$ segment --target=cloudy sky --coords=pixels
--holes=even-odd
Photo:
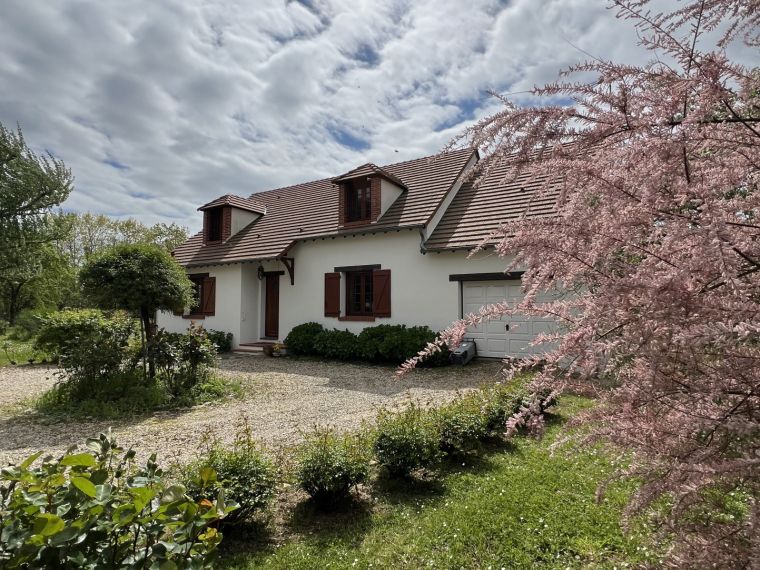
[[[76,176],[75,190],[65,205],[67,209],[136,217],[148,223],[173,221],[198,229],[197,206],[227,192],[240,195],[337,174],[368,161],[384,164],[435,153],[462,128],[495,108],[486,90],[518,92],[554,78],[558,69],[588,57],[582,52],[622,61],[641,61],[643,57],[629,24],[617,21],[603,0],[248,0],[4,0],[0,28],[0,121],[7,126],[20,124],[30,145],[64,159]]]

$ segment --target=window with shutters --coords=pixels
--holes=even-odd
[[[211,277],[207,274],[192,274],[187,275],[193,284],[196,302],[195,306],[191,307],[189,317],[200,317],[211,316],[215,314],[215,277]]]
[[[372,266],[337,268],[335,272],[325,274],[325,316],[332,317],[337,317],[342,320],[372,320],[376,317],[391,317],[391,273],[389,269],[380,269],[378,265]]]
[[[351,316],[373,316],[373,285],[372,270],[369,271],[358,271],[346,272],[346,315]]]

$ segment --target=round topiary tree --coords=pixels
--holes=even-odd
[[[193,286],[185,271],[167,251],[155,245],[120,245],[109,249],[87,263],[79,274],[84,294],[97,306],[104,309],[121,309],[129,311],[140,317],[143,332],[143,353],[149,353],[145,349],[153,337],[156,312],[162,310],[179,311],[193,302]],[[149,354],[150,376],[153,376],[154,367]]]

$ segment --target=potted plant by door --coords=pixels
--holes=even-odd
[[[284,345],[280,343],[275,343],[272,348],[272,356],[276,357],[285,356],[286,354],[286,350]]]

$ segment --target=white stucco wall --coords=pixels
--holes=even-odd
[[[232,208],[231,217],[231,236],[233,236],[246,226],[260,217],[260,214],[236,208]]]
[[[282,341],[294,326],[313,320],[331,328],[348,329],[357,333],[367,326],[382,324],[428,325],[435,330],[443,329],[460,316],[460,283],[449,281],[449,275],[467,273],[491,273],[503,271],[508,263],[491,252],[480,254],[477,258],[467,259],[466,252],[420,253],[420,236],[418,231],[403,230],[399,232],[353,236],[299,243],[289,253],[295,260],[295,285],[291,285],[289,275],[280,261],[266,261],[261,264],[265,271],[285,271],[280,278],[279,337]],[[264,320],[264,282],[257,279],[258,262],[240,264],[192,268],[189,273],[208,273],[216,278],[216,314],[197,321],[206,328],[232,332],[234,345],[258,340],[263,336]],[[378,318],[373,322],[344,321],[324,316],[324,273],[333,272],[335,267],[380,264],[382,268],[391,270],[391,318]],[[166,313],[160,313],[158,325],[173,332],[184,332],[191,321]]]
[[[403,192],[403,189],[395,184],[383,178],[381,180],[381,193],[380,215],[381,217]]]
[[[244,265],[237,264],[222,266],[194,267],[189,269],[187,273],[207,273],[216,280],[215,315],[195,320],[196,323],[201,325],[205,328],[233,333],[233,345],[238,346],[241,336],[241,304],[243,289],[242,277]],[[185,332],[192,320],[161,311],[157,317],[158,326],[172,332]],[[258,283],[254,278],[253,283]]]
[[[476,259],[468,260],[465,252],[453,252],[421,254],[419,231],[406,231],[313,241],[298,244],[290,253],[296,258],[295,285],[291,286],[286,274],[280,281],[280,335],[283,340],[293,326],[310,321],[319,322],[325,326],[351,330],[357,332],[368,326],[383,324],[427,325],[436,330],[444,328],[459,317],[459,283],[449,281],[449,275],[465,273],[490,273],[503,271],[508,263],[493,253],[480,254]],[[382,268],[391,270],[391,318],[377,318],[374,322],[342,321],[324,316],[324,274],[333,271],[335,267],[380,264]]]

